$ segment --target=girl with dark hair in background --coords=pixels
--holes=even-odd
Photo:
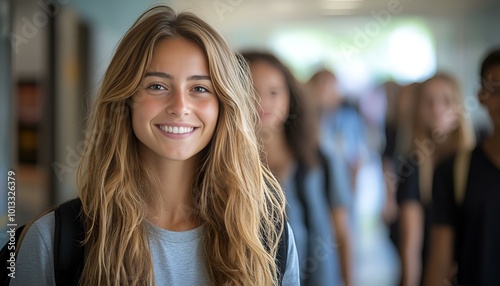
[[[265,149],[265,160],[284,188],[287,199],[287,215],[291,226],[294,231],[301,268],[301,277],[302,285],[351,285],[349,270],[343,283],[339,263],[338,252],[345,247],[349,248],[348,241],[335,241],[335,232],[332,223],[328,196],[325,192],[334,192],[332,183],[328,188],[326,181],[332,174],[324,169],[321,156],[319,156],[319,123],[310,103],[306,101],[298,84],[290,72],[277,58],[270,54],[257,52],[250,52],[242,54],[249,63],[255,88],[260,98],[260,116],[262,125],[259,133]]]

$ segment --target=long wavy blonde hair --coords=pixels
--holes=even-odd
[[[77,184],[82,205],[86,231],[85,245],[87,252],[86,261],[80,281],[81,285],[154,285],[154,276],[145,217],[147,207],[146,203],[151,196],[151,190],[159,190],[155,173],[150,171],[140,159],[138,152],[138,141],[132,130],[129,101],[131,97],[135,94],[152,57],[154,47],[160,40],[173,37],[182,37],[199,45],[204,51],[208,60],[209,73],[220,104],[217,127],[211,142],[203,151],[199,161],[197,178],[192,184],[197,217],[203,224],[203,241],[208,275],[213,285],[277,285],[278,281],[275,259],[282,228],[276,227],[284,221],[284,197],[277,181],[260,160],[261,148],[256,135],[255,124],[257,119],[255,107],[256,98],[248,72],[248,67],[213,28],[196,16],[187,12],[177,14],[168,6],[155,6],[144,12],[128,31],[119,44],[102,81],[102,85],[88,122],[86,142],[77,174]]]

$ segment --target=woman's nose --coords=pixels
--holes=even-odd
[[[178,90],[175,91],[169,95],[169,101],[167,107],[167,112],[172,115],[180,116],[189,114],[188,94],[185,92]]]

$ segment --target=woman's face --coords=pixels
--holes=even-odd
[[[260,104],[259,113],[262,124],[262,131],[267,132],[273,132],[273,133],[282,131],[289,114],[290,96],[285,77],[280,70],[276,68],[272,65],[264,61],[256,61],[250,65],[254,86],[260,98]]]
[[[438,79],[433,79],[422,86],[421,99],[419,113],[419,119],[423,124],[427,131],[432,132],[436,132],[440,134],[448,134],[457,128],[458,114],[458,108],[454,93],[456,92],[450,84],[444,80]]]
[[[500,129],[500,65],[496,65],[486,70],[486,77],[483,81],[483,88],[479,97],[480,102],[485,106],[495,127]]]
[[[319,110],[330,111],[336,110],[340,106],[342,102],[342,97],[339,88],[338,82],[336,78],[332,75],[327,73],[322,73],[317,80],[315,84],[314,89],[312,96],[316,98],[316,104],[318,104]]]
[[[150,154],[155,158],[179,161],[186,160],[194,156],[207,146],[214,134],[218,117],[219,105],[209,74],[207,58],[202,50],[197,44],[179,37],[162,40],[156,44],[150,66],[148,67],[136,94],[132,98],[132,125],[134,133],[140,142],[142,154]]]

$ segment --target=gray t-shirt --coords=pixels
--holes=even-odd
[[[202,226],[192,230],[179,232],[169,231],[150,224],[149,238],[155,276],[156,285],[210,285],[206,271],[204,255],[201,239]],[[11,280],[10,285],[20,286],[39,285],[55,285],[53,253],[55,220],[53,211],[38,219],[29,229],[18,252],[15,278]],[[288,226],[289,234],[287,267],[283,279],[283,285],[299,285],[299,268],[297,254],[292,229]]]

